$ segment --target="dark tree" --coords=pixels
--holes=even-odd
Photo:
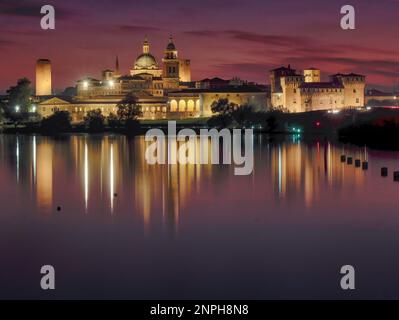
[[[129,120],[138,120],[138,118],[142,116],[141,106],[138,103],[137,97],[130,93],[126,95],[126,96],[117,106],[117,115],[120,121],[124,122],[125,123]]]
[[[105,118],[100,109],[95,109],[97,110],[91,110],[85,115],[84,120],[85,124],[90,131],[97,132],[103,131],[105,126],[104,127],[104,122]]]
[[[110,113],[107,118],[107,120],[108,126],[112,129],[116,129],[114,128],[120,127],[120,121],[118,117],[114,113]]]
[[[234,110],[238,108],[238,105],[230,102],[229,101],[228,99],[220,99],[216,101],[214,101],[211,105],[211,110],[213,113],[226,114],[233,112]]]
[[[26,120],[29,118],[29,109],[31,105],[31,99],[32,90],[30,86],[30,82],[27,78],[23,78],[18,80],[17,85],[10,87],[7,93],[9,96],[8,100],[3,107],[5,115],[10,119],[14,121],[17,126],[18,122]]]
[[[270,132],[275,132],[275,131],[277,127],[277,120],[275,115],[272,114],[266,119],[267,129]]]
[[[18,112],[23,113],[27,113],[31,104],[30,98],[32,93],[32,90],[30,86],[31,82],[26,78],[21,78],[23,79],[19,79],[16,86],[12,86],[7,92],[9,96],[9,100],[7,106],[8,112],[12,113],[17,111],[15,108],[18,106]]]
[[[226,128],[230,126],[232,122],[232,118],[230,116],[222,114],[216,114],[208,119],[207,124],[209,127],[214,128]]]
[[[253,113],[253,109],[252,106],[248,105],[243,105],[238,108],[237,108],[231,113],[231,117],[236,124],[240,127],[245,127],[250,124],[253,124],[254,122],[252,118]]]
[[[62,96],[71,97],[73,97],[77,95],[77,91],[76,87],[68,87],[63,91]]]
[[[125,129],[128,134],[137,134],[140,129],[140,124],[138,120],[143,114],[141,110],[141,106],[138,103],[137,97],[130,93],[117,105],[118,110],[117,111],[117,115],[120,122],[124,125]]]
[[[67,111],[56,111],[55,113],[50,116],[41,120],[41,128],[44,133],[54,134],[57,133],[66,132],[70,130],[71,126],[71,117],[69,112]]]

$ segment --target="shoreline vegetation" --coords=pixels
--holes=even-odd
[[[94,110],[88,113],[83,123],[71,124],[69,113],[64,111],[56,112],[53,116],[37,121],[9,123],[3,126],[1,132],[7,134],[38,134],[50,136],[54,135],[75,133],[98,134],[111,133],[128,135],[132,136],[145,134],[148,129],[157,128],[167,131],[168,121],[176,121],[177,129],[190,128],[195,130],[216,128],[217,129],[253,129],[255,133],[294,135],[315,135],[327,138],[335,138],[342,142],[371,147],[377,149],[399,149],[399,110],[380,108],[375,108],[371,110],[343,110],[338,113],[319,111],[303,113],[285,113],[280,111],[254,112],[249,109],[243,109],[235,114],[230,113],[219,113],[209,118],[146,120],[139,121],[137,116],[127,117],[123,120],[119,118],[114,120],[104,117],[99,110]]]
[[[258,111],[248,104],[238,105],[231,102],[227,99],[219,99],[211,104],[212,117],[206,118],[140,120],[143,114],[137,98],[134,94],[129,93],[118,103],[116,112],[105,116],[100,109],[88,111],[81,123],[72,123],[71,114],[67,111],[56,111],[49,117],[41,118],[37,111],[37,107],[32,103],[29,79],[20,79],[16,87],[11,87],[9,91],[9,98],[6,102],[2,101],[0,107],[0,132],[8,134],[29,134],[56,135],[68,133],[86,133],[90,134],[109,133],[125,134],[131,136],[145,134],[148,129],[157,128],[167,131],[168,121],[176,121],[177,129],[190,128],[198,131],[202,129],[252,129],[257,133],[299,135],[317,135],[326,138],[336,138],[342,142],[382,149],[399,149],[399,109],[379,107],[355,109],[312,111],[301,113],[289,113],[282,110]]]

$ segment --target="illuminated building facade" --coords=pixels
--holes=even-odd
[[[171,37],[165,49],[161,67],[151,52],[149,40],[144,40],[142,52],[136,59],[128,75],[121,75],[117,57],[114,71],[109,69],[103,71],[101,80],[89,77],[77,81],[77,94],[73,99],[56,96],[41,102],[38,110],[42,117],[46,117],[58,110],[70,111],[73,121],[82,121],[86,113],[91,110],[100,109],[105,116],[117,112],[117,104],[129,93],[133,93],[137,98],[143,112],[143,119],[159,119],[196,117],[211,116],[210,107],[213,102],[220,98],[228,98],[231,102],[252,104],[256,109],[266,109],[266,93],[258,87],[242,82],[238,83],[237,79],[229,80],[223,80],[223,88],[216,86],[210,86],[208,81],[191,82],[191,64],[190,60],[179,58],[179,53]],[[214,84],[214,79],[210,81]]]
[[[290,112],[303,112],[321,110],[333,110],[347,108],[357,108],[365,106],[365,76],[353,73],[349,74],[337,74],[330,76],[330,82],[321,82],[320,70],[313,68],[305,70],[303,75],[297,74],[295,70],[288,66],[288,68],[283,67],[270,71],[271,91],[272,108],[280,108]]]

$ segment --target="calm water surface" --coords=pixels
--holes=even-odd
[[[385,166],[399,171],[399,152],[381,152],[314,139],[310,141],[295,137],[271,140],[266,136],[254,136],[255,154],[254,173],[249,176],[235,176],[233,165],[148,165],[144,159],[146,143],[142,137],[129,140],[122,136],[92,136],[78,135],[59,139],[37,136],[0,135],[0,298],[156,298],[160,299],[221,298],[229,299],[302,298],[399,298],[399,183],[394,183],[392,177],[380,178],[380,167]],[[40,267],[46,264],[54,265],[56,272],[56,291],[47,292],[40,290]],[[340,267],[347,263],[356,268],[356,291],[345,292],[340,289]],[[341,153],[369,161],[369,170],[365,171],[340,162]]]

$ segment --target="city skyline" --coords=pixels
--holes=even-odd
[[[60,89],[75,85],[77,80],[87,75],[99,77],[99,70],[113,68],[116,54],[118,54],[122,73],[127,73],[139,51],[143,38],[147,34],[152,46],[152,52],[159,61],[168,38],[172,34],[183,58],[191,58],[193,79],[198,80],[208,77],[218,76],[224,78],[238,77],[261,83],[268,83],[268,71],[278,66],[291,64],[300,70],[310,67],[320,68],[324,76],[338,72],[355,72],[367,75],[369,86],[380,86],[391,89],[398,84],[399,66],[399,45],[392,40],[399,30],[394,14],[399,8],[399,1],[385,0],[376,4],[353,1],[356,12],[356,30],[344,31],[339,26],[341,6],[345,4],[341,1],[331,1],[327,4],[309,0],[298,3],[290,0],[267,3],[263,1],[252,0],[245,4],[235,0],[217,2],[205,0],[201,4],[178,1],[167,2],[155,0],[150,7],[143,1],[137,1],[132,9],[131,2],[121,0],[111,3],[104,1],[67,2],[49,1],[56,9],[56,30],[40,30],[40,1],[26,0],[16,4],[11,1],[4,1],[0,4],[2,33],[0,39],[3,72],[0,78],[0,90],[4,91],[16,83],[16,79],[26,76],[34,83],[34,65],[37,58],[48,58],[53,62],[54,88]]]

